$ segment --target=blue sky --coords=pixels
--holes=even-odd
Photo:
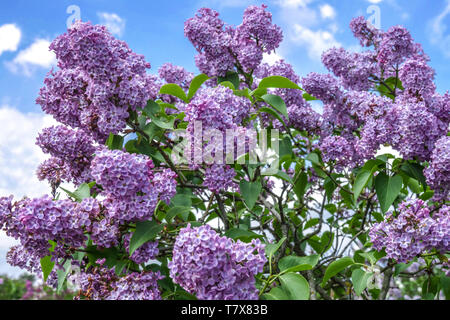
[[[66,22],[73,12],[67,13],[68,6],[74,5],[79,8],[82,21],[105,24],[121,39],[126,41],[135,52],[143,54],[152,65],[151,73],[156,73],[159,66],[166,62],[184,66],[190,71],[197,73],[193,58],[196,52],[183,34],[184,21],[195,14],[196,10],[205,6],[218,10],[225,22],[237,26],[241,21],[243,11],[247,5],[266,3],[273,14],[273,21],[282,27],[285,39],[274,57],[266,57],[267,61],[282,57],[292,64],[298,73],[303,76],[312,71],[325,72],[320,62],[320,52],[332,46],[341,46],[354,50],[358,45],[358,40],[354,39],[348,27],[351,18],[362,15],[369,17],[368,8],[375,5],[379,8],[382,30],[400,24],[408,28],[416,41],[421,43],[431,59],[431,65],[437,70],[436,81],[438,91],[442,93],[450,89],[450,0],[326,0],[269,0],[263,1],[241,0],[182,0],[158,1],[92,0],[88,1],[44,0],[38,1],[17,0],[0,2],[0,196],[14,194],[17,198],[24,195],[37,196],[48,191],[48,187],[34,177],[34,169],[45,157],[34,144],[36,134],[44,127],[54,123],[50,116],[45,116],[34,102],[46,74],[55,63],[54,56],[46,50],[49,42],[66,30]],[[5,266],[4,258],[7,248],[12,242],[0,234],[0,272],[15,273],[14,269]]]

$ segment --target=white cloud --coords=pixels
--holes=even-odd
[[[201,0],[196,6],[198,8],[203,7],[207,7],[228,8],[233,8],[246,7],[249,5],[253,4],[255,2],[252,0]]]
[[[264,53],[263,56],[263,62],[264,62],[270,65],[274,65],[275,63],[283,58],[282,56],[274,52],[273,52],[270,54]]]
[[[334,19],[336,16],[336,12],[334,8],[330,5],[329,4],[325,4],[321,6],[320,5],[320,9],[321,17],[324,19]]]
[[[47,183],[39,181],[35,174],[37,167],[43,160],[47,158],[35,143],[36,137],[44,127],[48,127],[57,123],[51,116],[34,113],[23,113],[7,105],[2,105],[0,111],[0,197],[13,195],[15,199],[20,199],[25,196],[36,197],[49,193],[50,189]],[[9,267],[5,261],[5,255],[8,249],[18,242],[12,238],[7,237],[3,232],[0,232],[0,273],[6,272],[12,275],[21,273],[20,269]]]
[[[440,14],[430,21],[429,26],[430,31],[431,29],[430,36],[430,40],[433,44],[438,46],[443,52],[445,56],[450,57],[450,33],[447,32],[447,26],[444,22],[445,18],[450,15],[450,0],[446,0],[446,8]]]
[[[115,13],[111,13],[101,12],[96,14],[98,15],[98,16],[102,25],[106,26],[111,33],[119,37],[123,35],[125,29],[126,23],[126,21]]]
[[[294,28],[295,32],[293,35],[291,40],[295,43],[302,46],[307,47],[308,55],[311,59],[320,61],[322,53],[326,50],[332,47],[342,47],[342,44],[338,42],[335,38],[333,33],[329,31],[320,29],[318,30],[314,30],[295,23]]]
[[[16,51],[20,42],[21,36],[21,31],[16,25],[12,24],[5,24],[1,26],[0,27],[0,56],[3,52],[8,51]]]
[[[375,4],[381,3],[383,0],[366,0],[369,2]]]
[[[305,7],[314,0],[279,0],[275,2],[281,7],[284,8],[292,8]]]
[[[35,174],[38,165],[44,160],[48,158],[35,143],[38,133],[44,128],[56,124],[56,122],[51,116],[34,113],[23,113],[9,106],[0,106],[0,147],[0,196],[14,195],[17,199],[26,195],[32,197],[40,196],[46,193],[50,190],[47,183],[39,181]]]
[[[19,52],[13,61],[7,62],[6,65],[11,72],[16,73],[22,73],[27,76],[30,76],[36,68],[50,68],[51,66],[56,64],[56,57],[54,53],[49,50],[50,41],[43,39],[36,39],[29,47]]]

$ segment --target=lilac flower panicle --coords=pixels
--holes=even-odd
[[[444,206],[437,212],[431,215],[431,209],[426,206],[425,202],[419,199],[405,201],[400,204],[398,209],[399,213],[396,217],[391,213],[387,214],[385,221],[375,224],[371,229],[369,233],[370,237],[375,249],[379,251],[384,248],[388,257],[402,263],[406,263],[422,253],[426,253],[434,249],[442,253],[450,250],[450,207]]]
[[[442,200],[449,201],[450,199],[450,136],[444,136],[436,142],[434,150],[433,150],[429,167],[424,170],[424,174],[426,178],[427,182],[430,186],[435,192],[434,199],[438,201]]]
[[[188,227],[181,230],[176,240],[173,253],[173,259],[169,263],[170,275],[174,282],[179,284],[186,290],[201,300],[252,300],[258,298],[258,292],[255,286],[254,276],[262,271],[266,260],[264,253],[264,245],[258,240],[253,240],[248,245],[239,241],[235,242],[228,238],[219,236],[208,224],[197,228],[192,228],[189,224]]]

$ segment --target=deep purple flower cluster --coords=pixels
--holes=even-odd
[[[55,119],[66,125],[80,128],[102,142],[106,139],[110,132],[117,133],[127,125],[125,120],[129,117],[128,108],[135,109],[146,105],[147,101],[156,97],[159,87],[156,83],[156,76],[146,75],[146,69],[150,68],[150,64],[145,61],[143,56],[133,53],[126,43],[116,39],[107,31],[106,27],[88,23],[76,22],[67,32],[53,41],[49,48],[56,53],[60,70],[51,73],[45,80],[45,86],[41,89],[40,94],[36,101],[46,113],[53,115]]]
[[[252,243],[246,244],[239,241],[235,242],[229,238],[219,236],[208,224],[194,229],[190,225],[186,228],[181,230],[176,240],[173,253],[173,259],[169,263],[170,275],[174,282],[179,284],[190,293],[195,294],[198,299],[207,300],[243,300],[258,299],[254,276],[262,271],[266,260],[264,253],[264,247],[259,240],[252,240]]]
[[[443,253],[450,250],[450,207],[444,206],[437,212],[431,213],[430,208],[426,206],[425,202],[419,199],[402,202],[399,206],[398,211],[399,212],[396,216],[391,212],[387,214],[385,221],[374,225],[369,233],[373,245],[376,250],[382,250],[384,247],[388,257],[394,259],[399,262],[405,263],[417,256],[435,249]]]
[[[236,67],[247,73],[251,73],[261,62],[263,58],[263,53],[269,53],[276,49],[282,40],[282,33],[280,28],[272,23],[272,15],[264,9],[268,8],[263,4],[261,7],[251,6],[245,10],[242,23],[235,28],[228,26],[219,18],[219,14],[215,11],[211,9],[205,8],[198,10],[197,15],[187,20],[184,29],[186,37],[190,40],[199,53],[196,57],[196,64],[199,69],[210,76],[224,76],[227,71],[233,71]]]
[[[439,201],[443,200],[450,201],[450,136],[444,136],[436,142],[435,148],[433,151],[429,167],[424,170],[424,174],[426,178],[427,182],[430,186],[435,192],[435,200]]]

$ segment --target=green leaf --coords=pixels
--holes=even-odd
[[[306,187],[308,182],[308,177],[306,173],[302,172],[299,176],[297,180],[293,189],[297,196],[299,201],[301,201],[306,191]]]
[[[382,212],[385,213],[389,210],[389,208],[393,203],[399,194],[401,190],[403,182],[401,176],[397,175],[392,177],[387,176],[384,172],[380,172],[375,179],[375,188]]]
[[[358,296],[360,296],[362,292],[366,289],[368,280],[374,274],[372,273],[367,273],[361,269],[357,269],[353,270],[351,279],[352,279],[353,286],[355,291]]]
[[[261,239],[264,237],[263,236],[250,231],[238,228],[234,228],[230,229],[225,232],[225,236],[235,240],[240,240],[244,242],[251,242],[252,239]]]
[[[317,264],[319,259],[319,255],[314,255],[303,257],[294,256],[290,255],[292,256],[286,256],[281,259],[278,264],[280,271],[289,272],[297,272],[311,269]]]
[[[424,167],[416,163],[409,162],[405,162],[401,167],[401,170],[406,173],[409,177],[413,178],[418,181],[424,186],[426,187],[427,186],[425,177],[423,173]]]
[[[322,282],[322,286],[324,286],[329,279],[337,274],[342,271],[349,266],[354,264],[354,260],[349,257],[345,257],[338,260],[332,262],[327,268]]]
[[[161,112],[161,107],[159,104],[152,100],[148,100],[147,104],[143,111],[147,117],[151,117],[156,115]]]
[[[75,199],[77,202],[81,202],[85,199],[90,197],[90,188],[89,184],[85,183],[82,183],[77,190],[73,192],[67,190],[61,187],[59,187],[71,197]]]
[[[57,272],[57,277],[58,281],[57,286],[57,293],[60,293],[62,289],[68,274],[70,272],[72,263],[70,260],[67,260],[63,266],[63,269],[58,269]]]
[[[317,98],[313,96],[308,93],[304,93],[303,96],[303,98],[307,101],[314,101],[318,100]]]
[[[111,133],[108,138],[106,142],[106,144],[110,150],[122,150],[123,148],[124,138],[123,136],[115,135]]]
[[[169,224],[175,216],[178,216],[184,220],[185,222],[188,219],[190,211],[190,207],[176,206],[169,209],[165,217],[165,219]]]
[[[234,91],[236,90],[234,84],[229,81],[222,81],[224,82],[220,82],[219,85],[222,86],[223,86],[230,89]]]
[[[152,240],[157,236],[159,232],[163,230],[163,225],[159,224],[154,221],[145,221],[141,222],[136,222],[136,230],[133,235],[130,241],[129,248],[129,254],[132,255],[136,249],[137,249],[145,243]]]
[[[51,253],[50,255],[44,257],[40,259],[41,268],[43,273],[43,281],[46,282],[49,275],[52,271],[54,267],[55,263],[52,261],[51,260]],[[49,249],[49,252],[52,253],[54,250],[56,246],[56,242],[50,240],[49,242],[51,246]]]
[[[276,95],[268,94],[265,95],[261,97],[263,100],[274,108],[288,119],[288,114],[286,105],[282,98]]]
[[[166,94],[174,96],[178,98],[187,103],[189,102],[184,91],[183,90],[179,85],[175,84],[166,84],[162,86],[159,93],[162,94]]]
[[[309,220],[305,223],[305,224],[303,228],[305,230],[312,227],[316,225],[320,222],[320,219],[318,218],[313,218]]]
[[[314,152],[307,155],[306,160],[310,161],[311,163],[316,165],[320,167],[322,165],[318,154]]]
[[[261,192],[262,188],[260,181],[252,182],[247,181],[245,180],[241,180],[240,185],[240,190],[244,199],[245,202],[249,209],[249,210],[253,209],[254,206]]]
[[[48,280],[47,279],[49,275],[52,271],[54,267],[55,263],[52,261],[51,260],[51,256],[46,256],[40,259],[41,268],[43,273],[43,278],[44,282]]]
[[[357,202],[358,198],[362,191],[367,185],[375,170],[376,166],[374,168],[369,171],[363,170],[360,171],[357,176],[354,185],[353,184],[354,201]]]
[[[290,300],[308,300],[310,296],[310,289],[308,281],[302,276],[298,274],[292,273],[287,273],[281,276],[280,275],[280,280],[283,290],[288,293]]]
[[[163,129],[173,130],[174,128],[175,117],[170,117],[170,120],[166,122],[167,121],[162,121],[160,118],[152,117],[152,123],[153,123],[157,126]]]
[[[279,287],[273,287],[270,292],[262,295],[262,298],[266,300],[289,300],[289,296],[288,295],[284,290]]]
[[[281,122],[286,128],[286,124],[285,122],[282,118],[279,113],[278,113],[274,110],[270,108],[266,107],[262,107],[257,111],[261,113],[262,112],[267,113],[271,115]]]
[[[191,82],[188,93],[187,99],[190,101],[195,95],[198,90],[202,85],[205,82],[210,78],[208,76],[204,74],[199,74],[201,75],[197,75]]]
[[[269,259],[270,262],[272,258],[276,251],[280,248],[284,241],[286,241],[286,237],[283,237],[278,243],[274,244],[270,243],[266,245],[265,249],[265,253],[266,255]]]
[[[218,82],[218,84],[228,81],[228,82],[232,83],[235,89],[239,89],[240,83],[239,75],[235,72],[232,72],[228,71],[225,77],[219,77],[217,78]]]
[[[259,88],[285,88],[302,90],[299,86],[287,78],[280,76],[271,76],[263,79],[261,81],[258,87]]]

